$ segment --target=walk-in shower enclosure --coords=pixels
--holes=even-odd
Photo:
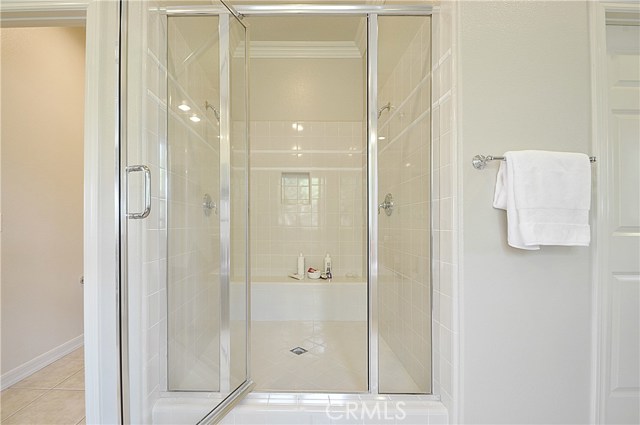
[[[315,5],[239,6],[234,9],[215,1],[208,3],[123,1],[121,52],[122,263],[121,294],[122,403],[125,421],[147,423],[167,421],[167,412],[176,412],[181,421],[217,420],[250,390],[390,394],[431,394],[431,371],[431,31],[430,8],[421,6]],[[304,252],[307,267],[322,268],[326,252],[332,256],[332,280],[290,279],[299,252]],[[293,379],[309,371],[304,380]]]

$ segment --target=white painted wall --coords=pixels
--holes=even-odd
[[[365,85],[362,65],[364,59],[281,59],[283,58],[267,59],[251,58],[250,87],[251,121],[285,121],[289,120],[310,121],[361,121],[364,115],[365,105]]]
[[[83,272],[83,130],[85,35],[84,28],[4,28],[0,31],[2,42],[2,231],[2,376],[83,334],[83,289],[78,280]]]
[[[460,5],[459,66],[460,105],[458,126],[461,146],[463,235],[461,293],[462,421],[468,423],[587,423],[589,419],[590,371],[590,248],[547,247],[535,252],[524,252],[506,246],[506,214],[491,207],[498,163],[493,163],[484,171],[473,170],[469,160],[476,154],[501,154],[507,150],[536,149],[590,152],[590,86],[587,2],[465,2]]]

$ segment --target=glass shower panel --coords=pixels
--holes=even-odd
[[[380,205],[378,218],[378,257],[379,393],[431,393],[431,254],[430,211],[431,163],[430,68],[431,44],[430,17],[380,16],[378,20],[379,47],[378,52],[378,197]]]
[[[220,391],[220,338],[221,268],[220,253],[221,233],[218,206],[220,195],[220,115],[219,18],[215,16],[201,17],[169,17],[168,22],[168,161],[168,184],[169,190],[168,223],[168,390]]]
[[[251,274],[252,324],[252,376],[259,391],[367,392],[367,226],[366,97],[366,16],[315,16],[249,16],[252,41],[251,64]],[[323,271],[326,254],[332,258],[332,279],[312,278],[305,273],[299,281],[288,276],[296,272],[299,253],[304,255],[304,272],[311,268]]]

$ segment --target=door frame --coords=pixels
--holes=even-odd
[[[608,98],[606,26],[609,22],[607,14],[613,12],[634,14],[631,18],[635,23],[640,10],[638,4],[630,1],[608,2],[589,2],[589,27],[591,64],[592,120],[592,152],[598,159],[595,181],[594,200],[594,212],[591,224],[595,226],[595,233],[591,249],[592,265],[592,311],[591,400],[590,422],[599,424],[605,422],[605,395],[608,379],[607,365],[609,361],[607,342],[609,337],[606,320],[608,316],[608,308],[607,301],[610,295],[606,285],[609,247],[607,227],[609,216],[608,206],[612,192],[613,176],[612,158],[608,156]]]
[[[34,2],[28,2],[17,0],[3,1],[0,6],[2,27],[72,26],[75,25],[85,25],[87,21],[87,11],[89,0],[73,0],[69,1],[51,0],[45,0]]]
[[[118,327],[118,232],[119,206],[116,185],[118,158],[118,75],[117,56],[113,54],[119,39],[119,3],[112,1],[82,0],[42,0],[31,2],[16,0],[5,1],[0,4],[0,21],[3,27],[55,26],[84,24],[86,30],[84,136],[84,332],[85,378],[85,400],[86,420],[90,423],[120,423],[120,395]]]

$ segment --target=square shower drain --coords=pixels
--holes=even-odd
[[[296,347],[292,349],[289,351],[297,355],[301,355],[307,352],[307,350],[301,347]]]

